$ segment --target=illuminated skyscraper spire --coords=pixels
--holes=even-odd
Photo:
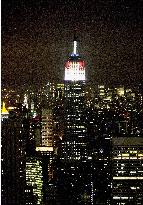
[[[74,33],[73,49],[73,51],[68,60],[66,61],[65,66],[65,80],[68,81],[85,81],[85,64],[84,62],[79,55],[77,51],[77,38],[75,34]]]
[[[74,41],[73,54],[76,55],[77,55],[77,39],[75,33],[74,36]]]
[[[10,113],[8,112],[5,106],[5,102],[3,102],[1,113],[1,114],[5,115]]]

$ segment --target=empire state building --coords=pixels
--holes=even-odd
[[[68,59],[65,64],[65,74],[64,93],[65,99],[64,104],[65,116],[65,129],[63,142],[64,146],[65,149],[63,150],[64,154],[64,160],[85,160],[86,156],[86,135],[85,112],[85,80],[85,63],[81,58],[77,52],[77,42],[75,38],[74,39],[73,48],[73,52]]]
[[[91,172],[89,171],[90,163],[88,151],[87,147],[88,141],[86,117],[85,89],[85,63],[80,56],[77,51],[77,42],[74,37],[73,48],[73,52],[65,63],[64,93],[64,117],[63,115],[65,121],[64,136],[62,140],[61,146],[60,157],[60,161],[58,169],[58,173],[59,199],[60,204],[78,204],[78,203],[82,204],[82,200],[83,201],[88,204],[93,204],[93,197],[92,195],[93,191],[93,187],[91,181]]]

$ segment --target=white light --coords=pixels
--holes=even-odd
[[[76,81],[81,80],[85,80],[85,68],[81,69],[80,70],[80,66],[79,62],[71,62],[70,67],[68,68],[65,67],[65,80]]]
[[[73,53],[76,54],[77,46],[77,41],[74,41],[74,49]]]
[[[120,177],[113,177],[113,180],[122,180],[120,179],[125,180],[143,180],[143,177],[129,177],[131,176],[126,177],[122,177],[118,176]]]

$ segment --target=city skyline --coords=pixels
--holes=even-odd
[[[75,204],[86,205],[129,205],[143,205],[143,200],[143,112],[142,51],[142,25],[141,0],[131,2],[122,0],[117,3],[112,0],[108,1],[63,0],[17,1],[3,0],[2,5],[2,96],[1,123],[2,127],[1,138],[1,205],[71,205]]]
[[[141,1],[136,2],[120,1],[120,3],[116,4],[112,1],[103,2],[101,1],[96,2],[78,1],[76,5],[74,1],[49,1],[45,4],[44,1],[27,2],[23,0],[21,2],[6,0],[8,1],[2,1],[2,87],[8,86],[15,87],[29,84],[31,80],[36,87],[49,81],[61,82],[63,80],[64,72],[63,66],[66,59],[71,52],[72,48],[73,35],[75,30],[78,37],[79,45],[79,52],[86,62],[87,79],[93,83],[96,82],[99,84],[113,84],[132,85],[142,83],[142,63],[141,59],[142,51],[142,33],[143,25],[141,9]]]
[[[40,204],[57,204],[61,205],[74,204],[87,204],[91,205],[108,204],[127,204],[129,203],[141,205],[142,201],[142,161],[143,157],[142,146],[142,119],[143,114],[142,109],[142,97],[139,87],[135,89],[128,87],[121,86],[112,88],[101,85],[89,84],[86,80],[85,63],[77,52],[77,41],[73,41],[73,51],[65,63],[65,73],[64,84],[59,84],[48,82],[43,88],[39,88],[37,93],[32,85],[21,95],[10,89],[2,89],[2,96],[3,105],[2,114],[2,204],[6,205],[12,203],[17,205]],[[20,187],[19,191],[15,193],[16,187]]]

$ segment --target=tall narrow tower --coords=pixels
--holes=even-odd
[[[86,109],[85,98],[85,62],[82,60],[77,51],[77,41],[74,37],[73,48],[73,52],[65,63],[64,94],[64,119],[65,121],[64,136],[62,140],[62,144],[61,148],[60,157],[61,162],[59,163],[60,165],[58,169],[58,181],[60,189],[59,190],[59,199],[61,204],[68,204],[70,200],[72,205],[74,202],[75,204],[82,203],[82,199],[91,200],[87,190],[91,190],[91,183],[90,179],[91,175],[88,172],[89,162],[88,158],[87,143],[88,140],[87,137],[86,118],[85,113]],[[85,203],[89,203],[86,200]]]
[[[85,92],[84,93],[85,81],[85,63],[81,58],[77,52],[77,41],[75,37],[74,36],[73,48],[73,52],[68,59],[65,64],[65,87],[64,91],[65,97],[65,102],[64,106],[65,110],[65,125],[64,142],[64,146],[66,143],[65,151],[65,155],[64,159],[69,160],[77,160],[81,158],[86,154],[83,153],[83,149],[85,152],[85,142],[86,134],[85,119],[84,115],[85,109],[85,102],[84,98]]]

